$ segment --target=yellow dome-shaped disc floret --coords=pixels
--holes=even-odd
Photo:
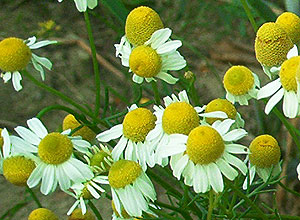
[[[280,26],[288,35],[291,39],[294,44],[296,44],[300,39],[300,19],[296,14],[289,12],[284,12],[277,18],[276,23],[280,25]]]
[[[279,24],[273,22],[269,22],[262,25],[257,32],[255,43],[255,47],[256,59],[262,64],[269,67],[273,66],[280,65],[287,59],[287,54],[292,47],[293,47],[293,43],[285,31],[281,27]]]
[[[0,44],[0,69],[6,72],[11,72],[21,70],[25,68],[29,62],[31,58],[31,51],[29,47],[24,43],[22,39],[11,37],[12,38],[7,38],[1,41]]]
[[[213,128],[209,126],[207,126],[201,125],[203,126],[199,126],[191,131],[188,137],[187,144],[186,152],[190,159],[191,160],[196,164],[208,164],[214,162],[221,157],[224,151],[225,147],[224,141],[223,140],[220,134]]]
[[[68,220],[96,220],[96,219],[92,213],[88,210],[87,211],[83,216],[82,211],[80,208],[76,208],[78,209],[75,209],[69,217]]]
[[[110,186],[116,189],[121,188],[123,188],[128,185],[133,183],[141,174],[142,170],[141,166],[137,163],[133,161],[127,160],[119,160],[112,165],[109,171],[109,173],[108,178]]]
[[[44,208],[40,208],[33,210],[28,217],[28,220],[58,220],[58,218],[51,210]]]
[[[90,159],[90,166],[94,166],[101,167],[101,164],[103,164],[107,172],[110,168],[110,165],[104,160],[106,157],[110,157],[110,155],[102,150],[93,155],[92,156]]]
[[[26,186],[27,182],[27,180],[36,166],[34,162],[30,159],[28,159],[23,156],[12,156],[14,157],[9,157],[3,160],[3,174],[6,179],[11,183],[18,186]]]
[[[255,165],[260,168],[269,168],[273,165],[275,165],[279,162],[281,154],[280,148],[276,139],[269,135],[261,135],[257,137],[251,142],[249,149],[250,147],[249,161],[250,159],[251,164]]]
[[[71,157],[73,150],[73,145],[71,141],[68,137],[57,132],[53,132],[44,137],[41,141],[38,147],[38,154],[39,156],[42,160],[43,161],[48,164],[60,164],[66,161]]]
[[[121,208],[121,212],[122,218],[127,219],[128,219],[132,218],[126,211],[122,206]],[[119,218],[121,217],[117,210],[113,201],[112,199],[112,209],[116,216]]]
[[[284,62],[281,67],[280,72],[279,74],[281,83],[284,89],[288,91],[292,91],[297,92],[297,88],[296,73],[300,64],[300,56],[296,56],[289,59]]]
[[[199,117],[195,109],[189,104],[185,102],[175,102],[166,107],[162,117],[162,126],[165,133],[170,134],[174,134],[176,133],[188,135],[192,129],[193,129],[198,126],[199,126]]]
[[[226,71],[228,72],[225,73],[223,81],[224,87],[227,91],[234,95],[245,95],[253,87],[254,83],[254,78],[252,72],[247,67],[237,65],[239,66],[233,66]]]
[[[85,126],[84,126],[72,134],[72,136],[80,136],[84,139],[90,142],[94,139],[96,135],[89,127]],[[77,128],[81,125],[72,114],[70,114],[66,116],[63,121],[63,130],[71,129],[72,130]]]
[[[207,107],[206,105],[205,113],[208,113],[217,111],[221,111],[226,113],[228,117],[229,118],[235,120],[236,118],[237,113],[236,109],[232,103],[225,99],[223,99],[217,98],[219,99],[215,99],[208,103]],[[216,121],[218,120],[222,120],[223,121],[225,119],[215,118],[206,118],[206,122],[210,124],[212,124]]]
[[[151,111],[145,108],[137,108],[127,113],[124,119],[123,124],[123,133],[125,137],[135,142],[140,142],[144,141],[147,135],[155,126],[156,117],[155,116]]]
[[[138,46],[143,44],[148,40],[149,40],[153,33],[158,30],[163,28],[163,24],[158,14],[152,9],[148,7],[142,6],[137,8],[136,8],[130,12],[126,20],[125,29],[126,36],[130,43],[134,45],[134,46]]]
[[[129,66],[132,71],[138,76],[148,78],[156,76],[160,71],[162,63],[162,62],[160,57],[155,50],[150,47],[150,46],[143,45],[135,48],[132,51],[129,58]]]

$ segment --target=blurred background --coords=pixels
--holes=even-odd
[[[99,4],[90,14],[100,67],[102,86],[102,94],[109,93],[110,111],[107,115],[122,111],[135,100],[137,87],[132,81],[127,69],[120,65],[120,59],[115,57],[115,51],[114,44],[119,42],[124,33],[124,19],[129,11],[138,6],[145,5],[154,9],[160,16],[165,26],[173,30],[172,38],[182,40],[183,45],[179,50],[188,62],[188,69],[194,73],[197,77],[195,85],[201,106],[216,98],[224,97],[225,93],[222,84],[223,75],[231,65],[245,65],[259,76],[263,86],[268,80],[255,58],[254,47],[255,33],[249,22],[242,5],[239,0],[123,0],[124,7],[120,13],[113,13],[106,1],[99,0]],[[0,0],[0,40],[10,36],[25,39],[34,35],[40,40],[45,39],[58,40],[59,44],[50,46],[34,51],[38,55],[48,57],[53,62],[53,70],[46,72],[46,84],[74,98],[77,102],[94,107],[94,81],[92,60],[90,55],[88,38],[83,15],[77,11],[73,0],[64,0],[61,4],[56,0]],[[55,97],[39,89],[28,79],[24,77],[22,81],[23,89],[19,92],[14,91],[11,82],[4,84],[1,79],[0,86],[0,127],[5,127],[13,134],[13,128],[19,125],[25,125],[27,120],[33,117],[45,107],[55,104],[66,104]],[[273,115],[266,116],[263,111],[265,104],[261,101],[251,100],[249,106],[237,107],[246,123],[245,129],[250,133],[243,143],[248,145],[255,136],[265,133],[273,135],[280,143],[284,160],[283,167],[283,176],[288,175],[286,182],[293,190],[300,191],[300,186],[296,172],[296,167],[299,162],[299,157],[296,153],[296,147],[278,119]],[[29,195],[24,188],[16,187],[8,182],[0,175],[0,219],[26,219],[30,212],[36,207],[34,202],[28,199]],[[300,2],[296,0],[287,1],[281,0],[266,1],[248,0],[252,12],[258,25],[268,21],[275,21],[278,15],[285,11],[299,12]],[[42,195],[38,188],[34,190],[41,200],[45,207],[53,210],[63,219],[67,219],[66,213],[74,201],[71,197],[59,191],[47,197]],[[293,215],[300,214],[299,200],[279,188],[276,199],[281,214],[287,213]],[[59,130],[66,113],[59,111],[52,111],[43,116],[42,120],[49,131]],[[185,82],[183,70],[173,74],[182,79],[181,83],[171,86],[159,81],[160,90],[164,96],[181,90]],[[110,203],[106,198],[96,204],[100,209],[104,219],[110,219],[111,213]],[[143,98],[153,98],[150,85],[144,84]],[[39,73],[29,67],[29,71],[40,80]],[[295,118],[292,122],[299,129],[299,121]],[[262,197],[262,201],[269,199]]]

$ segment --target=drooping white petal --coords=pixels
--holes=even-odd
[[[221,158],[217,160],[216,163],[221,172],[223,173],[225,177],[232,181],[233,180],[238,176],[238,172],[229,165],[224,159]]]
[[[242,173],[244,175],[246,175],[247,171],[247,168],[245,164],[238,158],[230,154],[225,151],[223,155],[224,158],[226,162],[234,166],[239,169]]]
[[[44,170],[43,173],[41,188],[41,192],[45,195],[49,194],[50,193],[54,183],[55,169],[54,165],[47,165]]]
[[[112,156],[115,162],[116,161],[119,159],[127,145],[128,139],[123,136],[122,136],[118,143],[114,148],[112,151]]]
[[[180,70],[186,66],[186,61],[183,56],[182,57],[178,51],[175,51],[173,52],[161,55],[162,60],[162,64],[161,69],[166,71],[169,70]]]
[[[11,143],[10,139],[9,134],[6,128],[4,128],[1,133],[1,135],[3,139],[3,147],[2,145],[3,157],[5,158],[9,156],[11,149]],[[1,149],[0,151],[1,153]]]
[[[63,189],[69,189],[71,185],[70,179],[65,176],[66,175],[62,167],[61,166],[57,166],[56,169],[56,174],[60,188]]]
[[[280,78],[278,78],[278,79],[271,82],[266,85],[260,89],[257,95],[257,99],[260,99],[268,97],[272,95],[277,91],[279,90],[281,86],[282,86],[280,82]]]
[[[27,185],[31,188],[35,187],[40,181],[43,175],[43,172],[47,165],[43,163],[40,163],[33,171],[27,181]]]
[[[297,94],[293,91],[286,91],[285,89],[284,93],[283,106],[283,112],[286,117],[291,118],[295,118],[297,115],[299,106],[299,102],[300,100],[297,99]]]
[[[274,107],[282,98],[284,94],[284,89],[282,88],[271,97],[267,103],[266,107],[265,108],[265,113],[268,115]]]
[[[21,83],[20,83],[22,79],[21,75],[18,71],[14,71],[16,72],[13,72],[12,79],[13,86],[16,91],[20,91],[22,88],[22,87]]]
[[[76,208],[79,204],[80,202],[81,201],[77,200],[75,202],[69,210],[68,209],[67,215],[71,215],[72,213]]]
[[[105,131],[97,135],[96,138],[101,142],[109,142],[111,140],[119,138],[123,133],[123,125],[121,124],[119,124],[114,126],[108,130]]]
[[[206,169],[207,167],[207,173],[210,183],[212,187],[215,192],[222,192],[224,188],[223,180],[222,175],[218,167],[215,163],[209,163],[211,164],[207,164]]]
[[[34,44],[28,47],[31,49],[36,49],[52,44],[56,44],[57,42],[58,41],[54,41],[44,40],[46,41],[41,41]]]
[[[166,82],[170,84],[175,84],[179,79],[172,76],[172,75],[165,72],[159,72],[156,76],[156,77],[161,79]]]
[[[298,56],[298,50],[296,45],[295,43],[292,49],[290,49],[290,50],[287,54],[287,59],[289,59],[293,57]]]
[[[173,174],[179,181],[181,176],[181,175],[184,169],[188,162],[189,158],[187,154],[186,154],[182,157],[180,157],[182,158],[178,161],[173,170]]]

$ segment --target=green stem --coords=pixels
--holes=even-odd
[[[90,199],[88,203],[89,206],[92,210],[96,216],[98,220],[103,220],[103,218],[102,218],[100,213],[93,203],[92,203]]]
[[[83,107],[82,106],[78,104],[69,97],[60,92],[53,88],[48,86],[34,78],[30,73],[23,69],[22,74],[31,80],[34,84],[50,93],[73,106],[79,110],[86,115],[92,118],[95,121],[104,124],[100,119],[98,119],[91,113]]]
[[[284,215],[280,215],[280,219],[285,220],[300,220],[300,217],[296,216]],[[249,213],[245,215],[244,214],[243,218],[256,218],[254,219],[260,218],[260,215],[257,213]],[[267,219],[278,219],[278,216],[276,215],[266,214]],[[242,214],[241,212],[240,214]]]
[[[297,137],[296,133],[294,131],[293,127],[288,121],[276,107],[275,106],[272,110],[273,113],[274,111],[274,113],[280,120],[285,126],[288,131],[292,137],[293,140],[297,146],[300,151],[300,142],[298,138]]]
[[[170,210],[172,210],[181,214],[184,218],[185,219],[192,220],[192,219],[187,211],[183,210],[184,209],[174,207],[170,205],[157,201],[155,202],[158,206],[169,209]]]
[[[209,206],[207,216],[207,220],[211,220],[212,218],[212,214],[214,207],[214,191],[212,190],[210,190],[209,195]]]
[[[251,24],[253,28],[255,33],[256,33],[258,28],[253,16],[252,15],[251,11],[250,10],[246,1],[247,0],[241,0],[241,2],[246,13]]]
[[[60,105],[53,105],[49,106],[43,109],[38,113],[36,117],[40,119],[48,112],[55,110],[62,110],[73,115],[78,114],[75,111],[70,108]]]
[[[182,220],[181,218],[175,217],[172,216],[158,209],[157,209],[150,207],[149,207],[151,211],[152,211],[156,214],[160,216],[166,217],[163,219],[174,220]]]
[[[247,203],[256,211],[258,216],[262,219],[264,220],[268,220],[268,218],[258,206],[243,193],[242,191],[229,181],[227,181],[228,185],[230,185],[230,186],[234,191],[234,192],[238,194],[238,196],[244,199],[246,203]]]
[[[278,182],[278,183],[282,188],[291,193],[297,196],[298,197],[300,197],[300,193],[297,192],[287,187],[287,186],[280,182]]]
[[[91,47],[92,57],[94,72],[94,76],[96,91],[95,110],[94,112],[96,118],[99,114],[100,110],[100,75],[99,66],[96,55],[96,49],[92,32],[91,24],[90,23],[88,11],[86,11],[85,10],[84,15],[86,26],[88,32],[90,47]]]
[[[39,208],[42,208],[43,207],[38,198],[31,189],[32,188],[27,187],[27,190],[35,202]]]
[[[160,97],[157,85],[158,84],[154,81],[151,82],[151,83],[155,98],[155,104],[160,105]]]

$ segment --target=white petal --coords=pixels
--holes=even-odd
[[[158,47],[156,51],[158,54],[162,54],[166,53],[171,52],[182,46],[182,42],[179,40],[171,40],[173,41],[169,41],[165,43]]]
[[[172,31],[168,28],[163,28],[165,29],[161,29],[154,32],[149,40],[146,42],[144,43],[147,45],[151,44],[151,47],[156,50],[156,49],[167,41],[171,35]]]
[[[2,145],[3,157],[5,158],[9,156],[11,148],[11,143],[10,139],[9,134],[6,128],[4,128],[1,133],[1,135],[3,139],[3,147]],[[0,152],[1,154],[1,149]]]
[[[26,128],[21,126],[17,126],[15,129],[16,132],[26,141],[34,145],[39,145],[39,144],[41,140],[37,135],[30,130]]]
[[[47,129],[45,127],[41,121],[37,118],[33,118],[28,120],[27,119],[27,124],[30,129],[40,138],[43,139],[48,133]]]
[[[270,83],[269,83],[260,89],[257,95],[257,99],[260,99],[268,97],[272,95],[278,90],[279,90],[281,86],[282,86],[280,82],[280,78],[277,78],[279,79],[273,81]]]
[[[12,144],[15,147],[11,150],[13,151],[16,152],[22,152],[27,153],[25,152],[37,153],[38,151],[38,147],[31,144],[26,141],[25,142],[22,138],[15,136],[10,136],[10,137]]]
[[[177,163],[174,168],[173,173],[174,176],[179,180],[180,180],[181,175],[183,171],[189,160],[189,158],[187,154],[185,154]]]
[[[52,188],[53,188],[54,181],[55,171],[54,165],[47,165],[44,170],[43,173],[41,188],[41,192],[45,195],[49,194],[50,193]]]
[[[46,167],[46,165],[42,163],[40,163],[33,171],[27,181],[27,185],[31,188],[35,187],[40,181],[43,175],[43,172]]]
[[[139,76],[135,74],[133,74],[132,80],[136,83],[141,84],[144,80],[144,78]]]
[[[268,115],[274,107],[282,98],[284,94],[284,89],[282,89],[284,88],[280,89],[277,93],[273,95],[267,103],[266,107],[265,108],[265,113]]]
[[[67,215],[71,215],[72,213],[76,208],[80,202],[81,201],[77,200],[68,211],[67,214]]]
[[[247,132],[243,129],[237,129],[233,130],[229,132],[223,136],[224,141],[234,141],[238,140],[247,135]]]
[[[99,199],[100,197],[100,196],[97,192],[91,185],[87,184],[87,188],[91,194],[95,199]]]
[[[56,44],[57,42],[58,41],[54,41],[44,40],[46,41],[41,41],[34,44],[30,46],[29,45],[30,49],[36,49],[52,44]]]
[[[217,165],[220,170],[226,177],[227,178],[232,181],[233,180],[238,176],[238,172],[229,165],[226,161],[221,158],[216,161],[216,163]]]
[[[223,180],[222,175],[218,167],[215,163],[211,163],[206,166],[207,170],[207,174],[211,185],[214,191],[218,193],[218,192],[222,192],[224,188]]]
[[[287,59],[289,59],[293,57],[298,56],[298,50],[296,44],[294,44],[293,48],[289,51],[287,55]]]
[[[11,72],[7,72],[3,74],[2,77],[4,81],[4,83],[7,83],[11,78]]]
[[[98,2],[97,1],[99,0],[87,0],[87,4],[90,9],[93,9],[97,6]]]
[[[117,161],[119,159],[127,145],[128,139],[123,136],[122,136],[118,143],[114,148],[112,151],[112,156],[115,161]]]
[[[173,52],[162,55],[161,56],[162,60],[162,64],[161,69],[164,70],[180,70],[186,66],[186,61],[183,56],[182,57],[178,51],[175,51]]]
[[[210,118],[219,118],[223,119],[228,118],[227,114],[225,112],[219,111],[213,111],[215,112],[211,112],[199,114],[199,116]]]
[[[26,45],[29,46],[33,45],[36,41],[36,37],[34,36],[27,39],[27,41],[28,41]]]
[[[286,91],[285,89],[284,93],[283,106],[283,112],[286,117],[290,118],[294,118],[296,117],[298,112],[299,102],[300,100],[297,99],[297,94],[293,91]]]
[[[66,175],[62,167],[61,166],[57,166],[56,171],[56,173],[59,185],[61,189],[66,190],[70,188],[71,184],[70,179],[65,176]]]
[[[245,146],[238,144],[226,144],[226,151],[230,153],[237,154],[247,154],[249,153],[249,149]]]
[[[172,75],[165,72],[159,72],[156,76],[156,77],[161,79],[166,82],[170,84],[175,84],[179,79],[172,76]]]
[[[15,72],[13,72],[12,79],[13,86],[16,91],[20,91],[22,88],[22,86],[20,82],[22,79],[21,74],[17,71]]]
[[[96,138],[101,142],[109,142],[111,140],[119,138],[123,133],[123,125],[121,124],[119,124],[114,126],[108,130],[105,131],[97,135]]]
[[[244,175],[246,175],[247,171],[247,168],[245,164],[238,158],[230,154],[225,151],[223,155],[223,156],[227,163],[228,163],[234,166],[239,169],[242,173]]]
[[[231,126],[235,121],[231,119],[227,119],[219,123],[213,123],[212,127],[216,129],[222,136],[228,132]]]

